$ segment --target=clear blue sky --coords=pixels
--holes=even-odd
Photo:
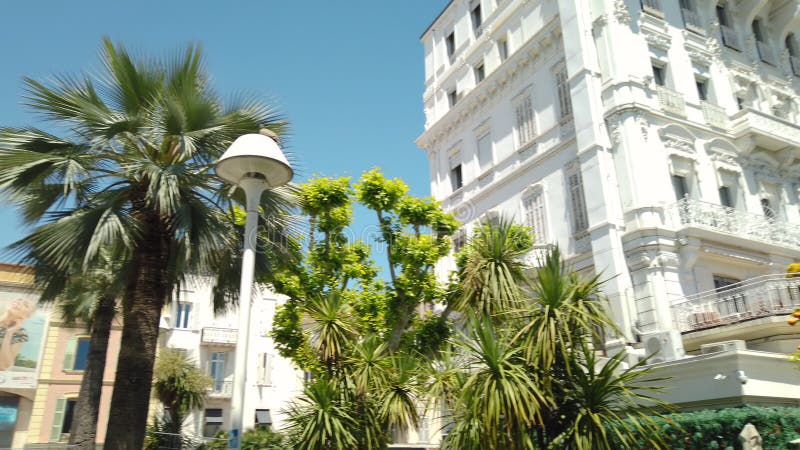
[[[404,178],[415,195],[429,195],[426,155],[413,144],[416,137],[423,131],[422,94],[424,88],[423,51],[419,36],[447,3],[447,0],[387,0],[229,1],[146,0],[125,2],[93,1],[7,1],[0,16],[0,47],[3,61],[0,65],[0,126],[39,125],[34,117],[21,106],[22,76],[43,80],[54,74],[72,74],[97,67],[101,36],[108,36],[132,50],[155,56],[168,54],[191,42],[201,42],[215,88],[221,93],[251,92],[279,106],[292,124],[293,132],[289,145],[299,163],[299,182],[313,174],[358,176],[364,171],[379,165],[389,176]],[[23,236],[13,208],[0,203],[0,248]],[[357,227],[370,223],[360,212]]]

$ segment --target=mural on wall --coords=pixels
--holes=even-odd
[[[1,292],[0,297],[0,388],[36,388],[37,370],[41,354],[46,322],[46,314],[38,308],[35,300],[28,296],[10,292]]]

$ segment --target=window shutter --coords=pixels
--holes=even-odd
[[[64,413],[66,408],[67,398],[57,398],[55,410],[53,417],[53,422],[51,430],[50,442],[59,442],[61,439],[61,433],[63,425]]]
[[[63,364],[63,370],[73,370],[75,361],[76,348],[77,344],[77,338],[71,337],[66,344],[64,357]]]

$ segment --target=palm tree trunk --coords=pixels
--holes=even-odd
[[[145,219],[148,226],[138,247],[123,300],[123,331],[109,419],[105,448],[113,450],[142,450],[144,440],[150,401],[154,362],[156,356],[161,310],[169,295],[171,285],[168,273],[169,249],[163,227],[154,214]]]
[[[74,415],[69,443],[80,450],[94,450],[95,446],[98,419],[110,331],[115,314],[115,298],[111,296],[102,296],[99,300],[92,324],[89,351]]]

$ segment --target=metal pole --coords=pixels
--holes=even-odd
[[[246,217],[239,303],[239,321],[238,336],[235,355],[235,368],[231,409],[231,430],[238,430],[238,438],[233,448],[237,450],[241,448],[241,437],[243,429],[245,395],[247,384],[247,363],[250,334],[251,295],[252,294],[255,262],[255,254],[257,238],[258,210],[261,195],[267,187],[264,180],[256,178],[243,178],[239,184],[246,194]]]

